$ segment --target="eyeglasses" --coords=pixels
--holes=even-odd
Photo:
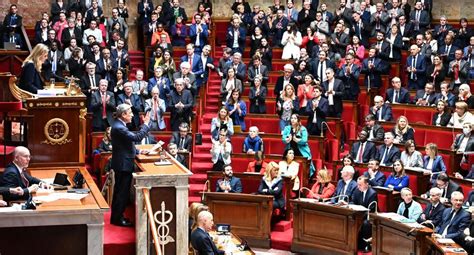
[[[227,135],[223,134],[219,134],[220,137],[225,137]]]

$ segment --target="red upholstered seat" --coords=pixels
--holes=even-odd
[[[22,102],[20,101],[13,101],[11,102],[0,102],[0,112],[4,112],[2,113],[17,111],[22,109]]]
[[[417,177],[414,175],[408,175],[409,179],[409,183],[408,187],[412,190],[414,196],[415,195],[420,195],[422,194],[417,194],[418,188],[417,181]]]
[[[387,196],[383,194],[377,194],[377,199],[378,199],[377,203],[378,205],[378,209],[382,212],[387,212]]]

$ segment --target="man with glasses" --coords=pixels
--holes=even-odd
[[[86,64],[86,75],[84,75],[81,79],[80,86],[83,93],[89,98],[92,93],[98,89],[100,78],[101,80],[100,75],[96,74],[96,64],[90,62]]]
[[[410,42],[410,41],[413,37],[413,27],[412,23],[407,22],[407,19],[405,15],[403,14],[399,16],[398,21],[398,29],[402,38],[403,45],[403,49],[407,50],[409,48]]]
[[[170,143],[175,143],[177,146],[179,152],[191,152],[192,150],[192,142],[193,144],[192,136],[189,132],[189,125],[184,122],[179,125],[179,132],[173,132],[172,136],[170,140]]]
[[[374,115],[375,116],[377,121],[392,121],[393,119],[391,106],[387,104],[384,104],[384,100],[382,96],[378,95],[374,97],[374,106],[373,106],[369,109],[369,113]]]
[[[362,65],[361,73],[365,74],[364,83],[368,90],[371,88],[378,88],[382,86],[382,82],[381,75],[384,73],[388,73],[389,65],[384,61],[377,56],[378,53],[377,48],[373,47],[369,49],[369,53],[368,58],[363,60]]]

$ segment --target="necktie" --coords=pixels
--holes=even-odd
[[[156,100],[153,100],[153,109],[154,113],[155,121],[158,121],[158,108],[157,104],[158,105]]]
[[[450,214],[449,216],[450,218],[449,222],[446,226],[442,233],[442,236],[446,236],[447,232],[449,227],[452,222],[453,218],[455,217],[456,211],[453,209]]]
[[[451,46],[449,45],[447,45],[445,49],[446,49],[445,54],[448,55],[449,55],[450,49]]]
[[[367,192],[363,192],[362,204],[364,204],[366,193]]]
[[[57,65],[56,52],[52,52],[52,72],[55,73],[57,69]]]
[[[15,39],[14,36],[11,36],[10,39],[10,43],[15,43]]]
[[[399,92],[397,89],[395,92],[395,98],[394,103],[398,103],[399,101]]]
[[[359,147],[359,151],[358,153],[357,160],[359,163],[363,163],[363,155],[365,144],[366,143],[361,143]]]
[[[29,182],[25,175],[25,171],[27,170],[23,169],[20,174],[21,176],[22,182],[26,188],[29,187]]]
[[[388,153],[389,149],[387,146],[386,148],[383,155],[381,159],[381,162],[380,163],[384,165],[385,165],[385,159]]]
[[[412,56],[412,63],[411,67],[414,68],[416,68],[416,60],[417,56]],[[410,77],[412,80],[416,80],[416,76],[415,72],[411,72]]]
[[[181,137],[180,142],[180,146],[179,147],[180,149],[184,149],[184,145],[185,139],[184,137]]]
[[[429,211],[428,217],[429,215],[430,217],[433,212],[435,208],[435,207],[436,206],[432,205]]]
[[[192,72],[192,68],[193,56],[189,56],[188,59],[188,61],[190,65],[191,70]]]
[[[96,87],[95,83],[95,79],[93,75],[90,75],[91,87],[91,88],[95,88]]]
[[[456,61],[454,69],[454,81],[456,82],[459,78],[459,68],[460,64],[459,61]]]
[[[102,95],[102,108],[103,106],[102,113],[102,118],[105,119],[106,119],[107,115],[106,114],[106,95],[104,92]]]
[[[323,82],[323,62],[320,61],[318,66],[319,68],[318,72],[319,74],[320,81]]]

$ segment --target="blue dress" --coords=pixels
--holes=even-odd
[[[392,185],[394,190],[397,191],[401,191],[402,188],[408,187],[409,183],[409,177],[406,175],[399,177],[393,176],[395,175],[390,175],[386,181],[384,185],[384,187],[389,187],[387,186]]]

